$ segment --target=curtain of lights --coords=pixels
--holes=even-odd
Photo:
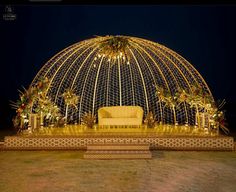
[[[96,115],[98,109],[103,106],[118,106],[137,105],[143,107],[144,111],[144,116],[151,111],[155,114],[157,121],[170,124],[178,123],[181,124],[194,124],[196,110],[185,102],[178,104],[178,107],[171,107],[162,102],[158,96],[156,87],[161,87],[173,96],[179,88],[190,94],[192,91],[192,85],[196,85],[200,87],[213,98],[209,89],[205,81],[195,68],[185,59],[181,56],[163,45],[139,38],[126,36],[106,36],[92,38],[75,44],[63,50],[50,59],[41,69],[33,80],[31,85],[35,85],[42,77],[46,77],[50,79],[50,87],[47,93],[50,98],[58,105],[62,114],[65,115],[66,107],[62,94],[69,88],[73,89],[80,98],[77,108],[69,108],[68,114],[79,121],[84,113],[89,111]]]

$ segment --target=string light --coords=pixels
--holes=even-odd
[[[94,115],[100,107],[105,105],[109,106],[118,104],[125,105],[138,105],[144,108],[144,116],[152,110],[159,124],[175,124],[176,121],[180,125],[189,125],[189,127],[195,125],[198,127],[202,124],[200,113],[208,113],[214,105],[214,100],[208,87],[203,78],[189,62],[175,52],[164,46],[141,38],[122,36],[107,36],[103,37],[97,37],[78,44],[76,49],[69,48],[63,54],[59,54],[61,59],[51,59],[40,71],[31,84],[35,85],[46,73],[48,77],[53,77],[50,81],[50,88],[48,88],[47,94],[58,106],[64,116],[66,108],[60,97],[61,90],[64,90],[69,87],[76,88],[76,95],[81,95],[81,101],[78,106],[78,110],[72,115],[79,120],[85,112],[92,111]],[[205,104],[206,108],[202,106],[198,108],[195,100],[188,102],[184,100],[187,94],[189,99],[193,92],[192,85],[194,81],[199,88],[199,85],[210,98]],[[180,98],[174,95],[180,87],[184,94],[180,97],[184,101],[178,105],[170,100],[177,100]],[[156,86],[162,87],[162,90],[156,90]],[[212,113],[212,117],[215,118],[223,114],[217,116]],[[78,55],[75,62],[73,55]],[[192,98],[197,98],[197,95],[193,95]],[[169,102],[169,105],[165,104]]]

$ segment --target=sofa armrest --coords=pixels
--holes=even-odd
[[[137,118],[139,118],[143,119],[143,110],[138,110],[137,113]]]
[[[107,118],[111,117],[110,114],[110,113],[103,109],[99,109],[98,112],[98,118]]]

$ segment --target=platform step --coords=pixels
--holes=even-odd
[[[152,158],[152,155],[150,151],[129,151],[131,150],[123,151],[112,151],[110,150],[104,151],[98,150],[100,151],[86,151],[84,155],[84,159],[148,159]]]
[[[149,144],[131,143],[95,143],[87,145],[87,150],[84,155],[85,160],[86,159],[148,159],[152,158],[152,155],[149,149]]]
[[[127,151],[125,150],[130,151],[137,151],[141,150],[139,151],[149,150],[149,146],[151,145],[147,144],[129,144],[113,143],[106,143],[102,144],[100,143],[98,144],[91,144],[87,145],[87,150],[89,151],[94,150],[98,151],[99,150],[110,150],[114,151],[116,150],[121,151],[119,150]]]

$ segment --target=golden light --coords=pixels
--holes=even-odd
[[[60,111],[64,117],[66,112],[75,119],[81,120],[82,115],[91,111],[91,114],[96,115],[99,108],[103,106],[137,105],[143,108],[145,117],[151,111],[159,124],[166,124],[190,126],[206,124],[210,124],[210,120],[208,116],[214,105],[214,100],[210,90],[206,82],[196,69],[183,57],[165,46],[145,39],[127,36],[106,36],[102,37],[98,36],[72,45],[64,49],[49,60],[41,69],[33,80],[31,86],[35,85],[44,77],[50,79],[50,87],[47,91],[47,95],[60,109]],[[76,95],[80,95],[80,102],[76,104],[77,110],[67,109],[65,101],[61,96],[67,89],[72,89]],[[205,94],[200,95],[199,91]]]

